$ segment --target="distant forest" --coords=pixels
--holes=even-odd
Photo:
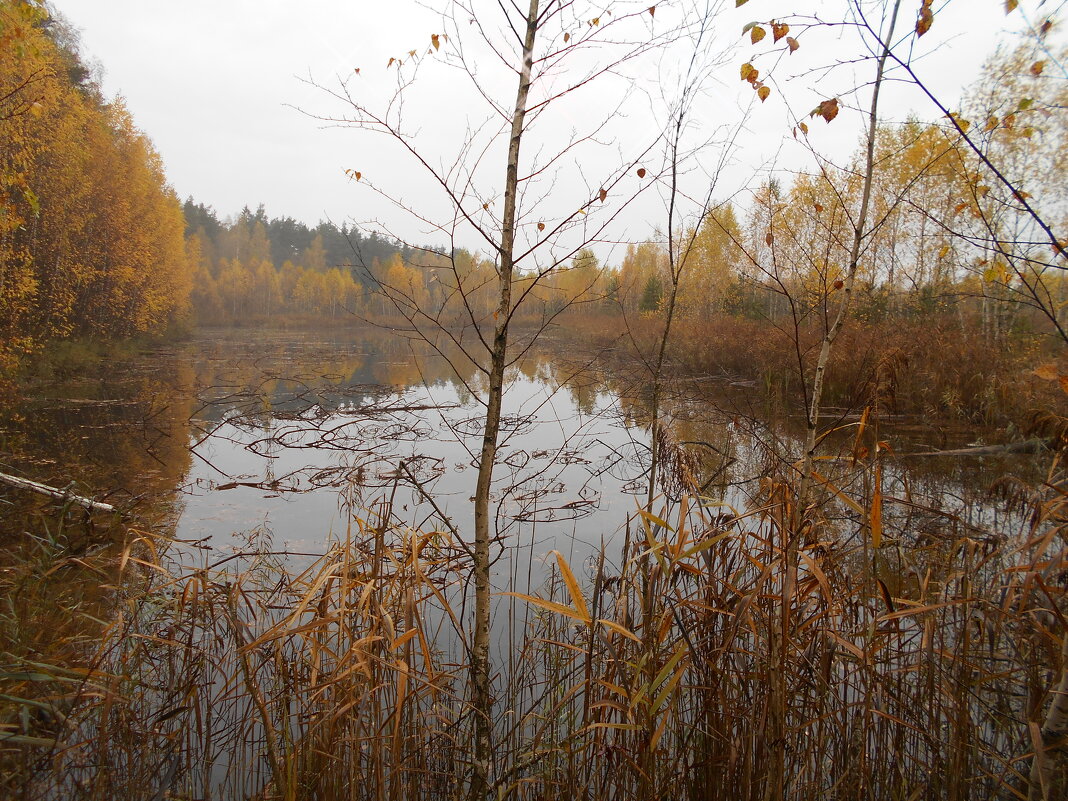
[[[192,325],[271,324],[285,321],[385,319],[412,326],[493,326],[497,267],[491,255],[413,247],[326,220],[312,227],[290,217],[270,217],[263,206],[223,218],[193,197],[182,203],[168,183],[160,157],[120,100],[107,100],[81,56],[76,33],[37,3],[0,3],[0,211],[0,376],[13,374],[51,341],[160,335]],[[865,356],[840,366],[851,386],[864,383],[850,368],[897,352],[915,364],[944,364],[949,343],[960,347],[960,385],[930,392],[930,406],[998,406],[975,387],[1012,386],[990,372],[1018,375],[1045,349],[1068,343],[1068,284],[1063,271],[1064,250],[1037,237],[1021,199],[1068,197],[1068,131],[1062,122],[1068,96],[1064,83],[1046,81],[1033,43],[992,55],[963,102],[962,113],[981,124],[982,157],[1011,166],[1022,194],[998,186],[955,126],[913,119],[880,125],[870,203],[880,219],[855,270],[853,310],[846,332]],[[740,203],[715,206],[693,229],[633,238],[614,265],[603,265],[590,249],[559,253],[559,262],[529,267],[514,277],[515,320],[543,326],[566,314],[573,329],[588,323],[595,336],[634,336],[669,308],[686,333],[675,357],[701,371],[733,371],[772,377],[800,371],[843,288],[848,269],[851,216],[860,203],[862,149],[845,166],[764,179]],[[544,224],[531,220],[524,235],[536,238]],[[985,356],[993,346],[1004,356],[995,366]],[[1056,218],[1063,217],[1063,203],[1050,201]]]
[[[291,217],[269,218],[262,204],[253,212],[247,207],[233,220],[221,221],[213,209],[190,198],[184,204],[187,258],[192,272],[191,304],[196,320],[203,323],[226,323],[250,316],[268,318],[281,314],[336,316],[362,306],[368,289],[377,285],[374,276],[392,261],[410,262],[411,249],[373,234],[367,236],[343,223],[341,227],[324,220],[313,228]]]

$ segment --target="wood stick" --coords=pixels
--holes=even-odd
[[[942,457],[979,456],[1009,454],[1031,454],[1040,453],[1050,448],[1050,441],[1043,439],[1032,439],[1020,442],[997,445],[967,447],[958,449],[924,452],[917,452],[897,454],[898,458],[915,457]]]
[[[62,500],[70,500],[92,511],[109,512],[115,512],[116,508],[109,504],[103,503],[63,490],[58,489],[30,480],[6,474],[0,472],[0,481],[15,487],[25,489]]]

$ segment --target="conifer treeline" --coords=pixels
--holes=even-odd
[[[49,340],[75,335],[110,338],[160,331],[187,313],[190,275],[184,255],[182,209],[166,181],[161,161],[120,100],[108,103],[79,57],[77,39],[62,21],[52,18],[43,4],[21,0],[0,1],[0,373],[10,369]]]

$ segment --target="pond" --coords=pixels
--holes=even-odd
[[[625,356],[548,339],[525,354],[508,376],[493,500],[495,720],[503,770],[534,771],[529,749],[561,759],[582,738],[588,775],[633,793],[654,769],[639,757],[662,737],[675,753],[734,767],[739,738],[752,738],[777,702],[790,726],[792,770],[816,783],[833,755],[852,752],[856,709],[884,705],[887,717],[869,720],[873,746],[895,720],[906,720],[909,776],[926,776],[941,726],[962,726],[992,754],[1020,753],[1026,732],[1004,722],[1019,719],[1018,681],[1041,685],[1038,663],[1013,644],[968,643],[980,608],[999,633],[1024,624],[1000,603],[1020,570],[1021,548],[1034,533],[1026,507],[988,489],[998,480],[1040,486],[1045,457],[902,458],[898,455],[968,443],[977,432],[855,410],[829,410],[818,489],[826,498],[793,546],[784,481],[800,451],[801,417],[730,376],[675,377],[666,387],[663,422],[673,450],[651,514],[645,513],[649,456],[648,381]],[[38,382],[8,414],[2,434],[9,460],[0,470],[102,498],[119,507],[165,558],[164,572],[126,573],[141,606],[93,659],[127,682],[123,736],[106,744],[137,764],[147,745],[204,797],[248,797],[291,774],[278,765],[298,753],[309,778],[342,793],[367,772],[419,782],[426,771],[450,787],[468,758],[465,635],[471,616],[468,550],[476,458],[482,432],[481,373],[457,351],[376,329],[320,332],[215,332],[102,365],[93,375]],[[955,661],[931,661],[934,644],[991,668],[980,692],[932,704],[925,688],[959,675]],[[93,754],[66,748],[54,788],[73,787],[93,774]],[[120,795],[159,772],[147,762],[116,777],[109,791]],[[6,519],[14,532],[34,502],[5,487]],[[635,767],[621,773],[598,757],[610,732]],[[98,734],[104,724],[87,712],[66,719],[75,739]],[[719,734],[694,753],[693,726],[708,715]],[[873,541],[872,516],[878,496],[885,543]],[[818,730],[827,739],[818,756],[803,745]],[[579,589],[561,584],[561,565],[572,566]],[[552,599],[556,606],[536,606],[505,592]],[[800,551],[795,573],[783,567],[790,546]],[[339,721],[329,710],[354,708],[361,714]],[[400,752],[415,754],[419,770],[396,761]],[[592,624],[575,614],[588,602]]]
[[[150,350],[77,378],[42,382],[28,391],[2,430],[13,471],[61,487],[70,483],[153,522],[173,522],[175,538],[225,551],[240,546],[242,532],[267,531],[280,550],[320,552],[324,541],[346,524],[340,499],[365,507],[392,496],[393,511],[414,527],[450,525],[469,530],[475,461],[482,431],[479,376],[467,360],[388,331],[367,329],[356,332],[224,332],[201,336],[175,347]],[[509,375],[495,488],[498,538],[536,527],[547,551],[576,538],[595,542],[619,529],[645,491],[649,436],[642,375],[586,353],[551,343],[529,353]],[[687,443],[716,480],[710,488],[717,499],[736,505],[745,503],[744,484],[764,472],[769,452],[797,455],[802,416],[763,403],[755,389],[705,377],[673,385],[665,406],[677,439]],[[993,478],[1010,471],[1035,480],[1040,468],[1033,457],[996,456],[983,459],[926,459],[909,468],[916,481],[942,482],[944,493],[973,501]],[[883,435],[896,452],[960,446],[976,433],[964,426],[927,425],[911,420],[883,424]],[[848,440],[855,415],[835,420],[832,412],[823,424],[841,426]]]

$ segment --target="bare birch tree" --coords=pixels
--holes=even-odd
[[[332,93],[349,107],[347,114],[326,121],[380,135],[405,154],[425,179],[427,204],[410,204],[389,188],[389,178],[360,167],[348,174],[387,205],[420,225],[427,240],[449,242],[449,248],[421,247],[429,266],[448,280],[427,279],[450,287],[433,302],[418,302],[410,288],[379,280],[379,289],[408,323],[408,334],[456,345],[478,368],[482,383],[468,385],[485,409],[474,497],[473,575],[475,608],[469,651],[474,753],[469,797],[483,799],[494,792],[494,697],[490,659],[492,487],[501,434],[502,407],[508,372],[555,315],[517,342],[512,331],[518,311],[555,274],[586,248],[619,240],[620,214],[660,176],[642,165],[663,139],[665,126],[655,117],[629,121],[642,61],[709,26],[711,9],[689,2],[614,2],[605,7],[575,0],[531,0],[525,9],[514,3],[488,8],[465,0],[450,3],[442,17],[443,28],[403,58],[390,59],[387,69],[395,72],[397,89],[381,108],[361,98],[359,70]],[[483,122],[468,126],[449,161],[409,118],[419,118],[414,102],[420,69],[452,68],[486,110]],[[472,240],[494,266],[485,280],[474,280],[459,255],[459,244]],[[377,218],[365,226],[392,235],[391,223]],[[490,313],[476,298],[493,298]],[[515,93],[506,101],[509,76]]]

